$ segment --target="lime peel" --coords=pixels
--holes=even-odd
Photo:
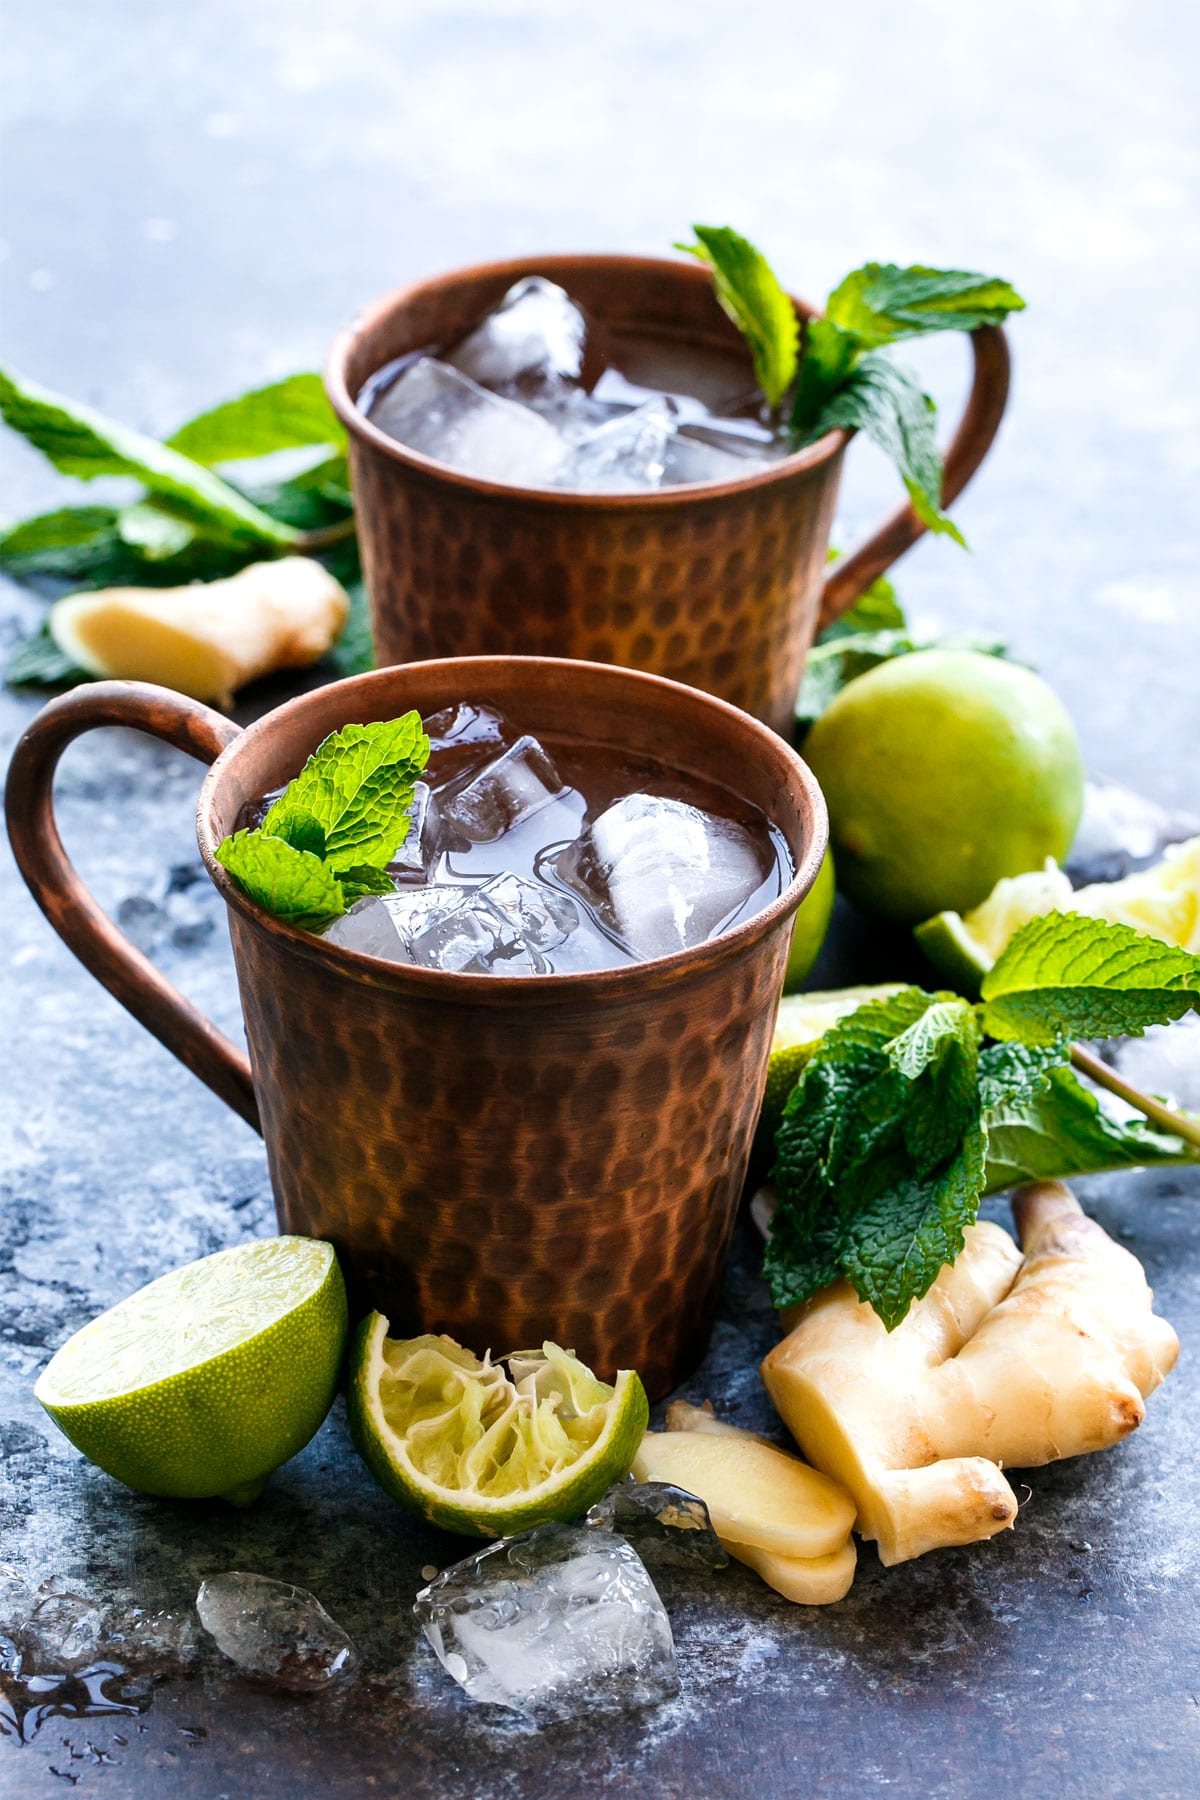
[[[392,1496],[443,1528],[467,1535],[499,1537],[550,1519],[574,1519],[628,1472],[648,1421],[648,1402],[636,1371],[620,1371],[614,1387],[601,1381],[569,1351],[547,1341],[539,1351],[516,1352],[502,1362],[477,1357],[448,1338],[428,1335],[406,1340],[389,1340],[387,1318],[375,1312],[359,1327],[351,1357],[348,1410],[353,1439],[377,1480]]]

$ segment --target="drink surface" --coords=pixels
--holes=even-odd
[[[595,493],[643,492],[683,484],[732,481],[761,470],[790,451],[784,434],[772,426],[744,355],[662,334],[615,332],[593,321],[563,289],[535,275],[514,284],[498,307],[457,344],[402,356],[371,376],[357,404],[378,427],[403,444],[469,474],[496,482]]]
[[[769,905],[792,880],[793,866],[784,838],[759,810],[724,787],[600,744],[527,735],[488,705],[462,702],[424,720],[432,749],[424,778],[416,787],[407,838],[389,869],[395,892],[359,901],[325,933],[329,941],[374,957],[457,972],[513,976],[587,972],[655,959],[710,940]],[[242,810],[239,827],[260,825],[274,794]]]

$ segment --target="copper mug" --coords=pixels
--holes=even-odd
[[[708,1337],[761,1097],[794,913],[820,867],[828,833],[822,795],[804,763],[782,739],[725,702],[650,675],[587,663],[513,657],[432,661],[343,680],[291,700],[244,730],[204,705],[145,683],[102,682],[52,700],[26,731],[13,756],[6,794],[10,836],[24,878],[55,929],[104,986],[265,1139],[280,1228],[334,1242],[358,1305],[386,1311],[395,1334],[443,1330],[477,1350],[506,1351],[552,1337],[605,1374],[636,1366],[652,1396],[664,1394],[697,1365]],[[734,787],[781,830],[797,872],[778,900],[722,937],[657,961],[584,974],[504,979],[381,962],[327,943],[258,909],[213,859],[244,804],[291,779],[329,731],[417,710],[426,715],[458,699],[490,701],[531,732],[605,744]],[[248,1059],[173,988],[103,914],[65,857],[53,815],[53,772],[66,745],[86,731],[106,725],[134,726],[210,764],[197,807],[198,844],[209,875],[226,900],[249,1049]]]
[[[354,403],[366,380],[386,363],[415,349],[457,341],[521,276],[540,272],[564,287],[605,325],[728,350],[745,346],[714,298],[710,274],[694,262],[612,255],[534,257],[482,265],[416,283],[377,300],[333,345],[325,376],[331,402],[349,432],[349,456],[378,661],[392,664],[432,656],[521,653],[569,657],[642,669],[704,689],[736,704],[781,732],[788,732],[808,648],[820,627],[838,616],[923,533],[925,528],[905,503],[852,552],[828,567],[828,543],[848,433],[837,429],[802,451],[734,481],[627,494],[584,494],[501,485],[447,467],[388,438]],[[946,453],[943,499],[953,500],[978,468],[997,431],[1008,393],[1009,362],[1005,336],[997,326],[973,332],[974,378],[964,415]],[[815,309],[795,300],[802,320]]]

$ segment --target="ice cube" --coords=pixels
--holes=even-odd
[[[491,879],[478,890],[478,899],[486,901],[511,928],[525,948],[538,951],[548,951],[561,945],[580,924],[580,913],[571,898],[539,882],[532,882],[512,873],[505,873]]]
[[[421,357],[373,400],[368,414],[374,424],[401,443],[450,466],[482,478],[522,485],[547,485],[553,481],[564,459],[565,445],[552,426],[534,412],[485,389],[454,368],[429,357]]]
[[[520,280],[508,290],[498,307],[446,355],[445,361],[487,389],[504,394],[535,392],[546,383],[581,380],[587,346],[588,326],[586,315],[562,288],[542,277],[532,276]]]
[[[425,718],[422,722],[430,743],[430,754],[424,778],[435,794],[510,746],[518,735],[501,713],[486,705],[460,702]]]
[[[414,784],[407,837],[388,866],[388,872],[398,879],[416,878],[428,880],[438,856],[438,825],[437,806],[427,782],[419,781]]]
[[[663,485],[737,480],[766,468],[769,460],[760,449],[744,440],[734,440],[724,447],[689,434],[676,434],[667,445],[664,456]]]
[[[582,492],[635,492],[662,486],[667,450],[676,430],[676,410],[672,401],[660,395],[632,411],[620,415],[579,440],[570,451],[560,471],[557,484]]]
[[[327,942],[365,955],[393,961],[409,961],[404,941],[399,933],[396,921],[385,901],[390,897],[370,896],[355,902],[343,916],[332,923],[322,935]]]
[[[585,1525],[615,1532],[631,1543],[646,1565],[721,1570],[730,1562],[712,1526],[706,1502],[671,1484],[623,1482],[614,1486],[585,1514]]]
[[[559,877],[588,900],[602,922],[643,958],[654,958],[707,941],[757,890],[769,874],[769,863],[749,832],[739,824],[680,801],[646,794],[633,794],[611,805],[556,859]]]
[[[445,1669],[475,1700],[542,1717],[568,1718],[596,1711],[653,1704],[675,1696],[679,1683],[669,1619],[647,1571],[631,1546],[606,1529],[549,1524],[497,1543],[449,1568],[418,1594],[414,1609],[426,1637]]]
[[[105,1634],[107,1607],[88,1595],[75,1592],[62,1577],[51,1576],[41,1584],[33,1595],[26,1616],[8,1621],[12,1629],[5,1634],[12,1636],[27,1660],[39,1674],[79,1669],[94,1663],[100,1654]]]
[[[508,872],[477,886],[429,890],[446,899],[443,908],[408,937],[411,958],[420,965],[470,973],[539,974],[549,972],[543,953],[562,944],[579,923],[579,911],[568,897]]]
[[[1078,884],[1121,878],[1136,866],[1157,857],[1167,845],[1200,834],[1200,816],[1184,812],[1174,813],[1119,783],[1102,778],[1085,782],[1083,814],[1065,866]]]
[[[196,1608],[202,1624],[222,1650],[245,1674],[272,1686],[296,1692],[320,1691],[349,1675],[356,1663],[356,1652],[348,1635],[307,1589],[257,1574],[235,1571],[205,1579],[197,1593]]]
[[[564,785],[550,758],[535,738],[525,734],[500,757],[491,762],[441,806],[444,823],[472,843],[491,842],[563,791]]]

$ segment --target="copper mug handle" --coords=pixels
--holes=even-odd
[[[1005,333],[999,326],[983,326],[969,335],[973,354],[973,380],[966,407],[945,455],[942,494],[942,505],[948,505],[959,495],[982,462],[995,437],[1006,406],[1010,381],[1010,357]],[[833,564],[823,585],[818,630],[833,622],[928,529],[907,502],[887,518],[859,547]]]
[[[110,680],[83,687],[54,699],[40,712],[19,740],[10,765],[5,798],[9,833],[16,861],[32,894],[57,933],[100,983],[141,1023],[253,1128],[262,1131],[248,1058],[202,1014],[120,932],[84,886],[64,850],[53,811],[53,777],[62,753],[73,740],[96,726],[129,726],[169,743],[209,765],[240,735],[240,727],[211,708],[162,688]]]

